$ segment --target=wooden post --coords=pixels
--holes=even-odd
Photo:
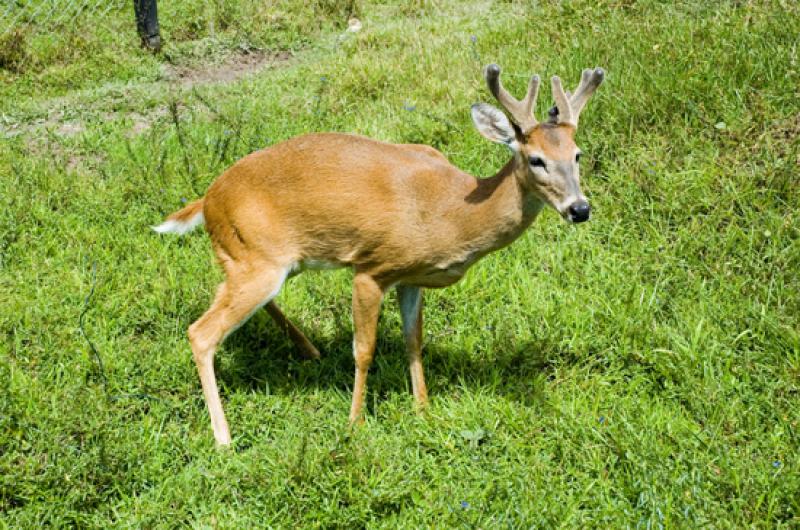
[[[154,52],[158,52],[162,46],[159,27],[157,11],[157,0],[133,0],[138,33],[142,42],[142,46]]]

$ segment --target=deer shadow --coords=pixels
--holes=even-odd
[[[354,371],[352,327],[349,321],[349,313],[343,309],[334,315],[337,324],[335,333],[326,335],[304,325],[303,331],[322,353],[320,360],[301,360],[294,344],[262,310],[227,340],[219,352],[217,375],[224,388],[254,391],[268,389],[270,393],[283,394],[305,389],[336,389],[346,394],[352,391]],[[437,344],[436,337],[430,336],[424,341],[423,354],[426,382],[431,396],[444,395],[456,388],[483,388],[509,399],[525,404],[543,402],[544,386],[555,370],[554,362],[577,362],[574,356],[561,352],[545,341],[526,341],[518,343],[511,337],[496,337],[490,341],[491,346],[481,351],[473,351]],[[377,345],[368,383],[369,392],[378,398],[378,402],[390,395],[400,393],[411,395],[411,387],[404,341],[399,329],[383,319],[379,324]],[[366,404],[369,409],[373,400],[369,399]]]

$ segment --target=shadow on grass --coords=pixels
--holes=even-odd
[[[290,340],[272,321],[263,310],[229,338],[219,354],[217,375],[226,388],[251,390],[268,389],[272,393],[283,393],[312,388],[335,389],[347,394],[352,391],[354,368],[352,353],[352,329],[346,318],[337,318],[337,332],[331,337],[304,326],[304,332],[323,354],[321,360],[302,360]],[[426,380],[431,396],[443,395],[461,387],[473,390],[479,388],[525,404],[542,401],[545,382],[554,372],[554,358],[560,362],[575,363],[574,356],[564,356],[547,343],[529,341],[516,344],[513,339],[502,337],[488,340],[490,346],[484,351],[472,351],[439,345],[435,337],[429,336],[426,340],[423,353]],[[403,338],[399,330],[383,321],[379,325],[376,353],[369,375],[369,392],[381,399],[396,393],[412,394]]]

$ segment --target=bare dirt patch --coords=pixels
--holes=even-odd
[[[152,84],[155,90],[160,85],[166,85],[179,91],[190,90],[195,87],[205,85],[232,83],[257,73],[265,69],[285,63],[293,57],[289,51],[271,51],[249,50],[231,54],[221,62],[211,63],[205,62],[189,65],[165,65],[163,79]],[[5,116],[0,116],[0,137],[10,138],[16,136],[21,136],[26,139],[26,144],[40,144],[49,134],[57,138],[67,139],[80,135],[88,129],[85,121],[75,116],[75,112],[66,113],[63,107],[67,105],[61,97],[52,101],[51,107],[46,114],[35,119],[17,121]],[[125,113],[104,110],[101,105],[93,104],[87,111],[91,114],[102,114],[104,121],[113,121],[127,115],[132,121],[132,125],[127,134],[131,137],[137,136],[149,130],[155,122],[168,114],[165,106],[158,107],[142,113],[136,112]]]
[[[212,65],[186,66],[168,66],[165,75],[166,81],[180,84],[185,88],[190,88],[198,84],[221,83],[233,82],[253,74],[265,68],[288,61],[292,57],[291,53],[286,51],[270,52],[255,51],[257,52],[240,53],[229,57],[220,64]]]
[[[83,123],[76,121],[68,121],[60,124],[56,130],[56,133],[62,136],[70,137],[81,133],[85,131],[85,127]],[[51,121],[49,125],[54,125],[57,121]]]

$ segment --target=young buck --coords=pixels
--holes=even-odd
[[[421,359],[422,331],[422,288],[441,288],[457,282],[478,259],[513,242],[528,227],[546,203],[568,221],[575,224],[589,220],[590,207],[579,186],[579,151],[573,139],[582,109],[605,75],[602,69],[585,70],[574,94],[565,93],[558,77],[551,78],[555,105],[547,122],[538,123],[533,115],[540,79],[532,76],[525,99],[518,101],[501,86],[499,66],[490,64],[484,71],[490,91],[511,116],[511,123],[499,109],[482,103],[471,106],[473,122],[483,136],[512,150],[512,159],[492,178],[478,179],[453,166],[439,151],[424,145],[385,143],[354,135],[330,133],[303,135],[248,155],[229,168],[211,185],[205,197],[170,215],[155,231],[182,234],[204,223],[226,277],[207,312],[189,327],[188,334],[217,443],[227,445],[231,440],[215,379],[213,357],[221,341],[264,305],[272,318],[286,331],[305,357],[319,358],[319,352],[295,325],[288,321],[274,301],[286,278],[310,268],[351,267],[354,271],[352,306],[354,337],[355,379],[349,421],[360,420],[367,377],[376,342],[376,330],[382,300],[389,287],[396,286],[415,400],[422,407],[428,400]]]

